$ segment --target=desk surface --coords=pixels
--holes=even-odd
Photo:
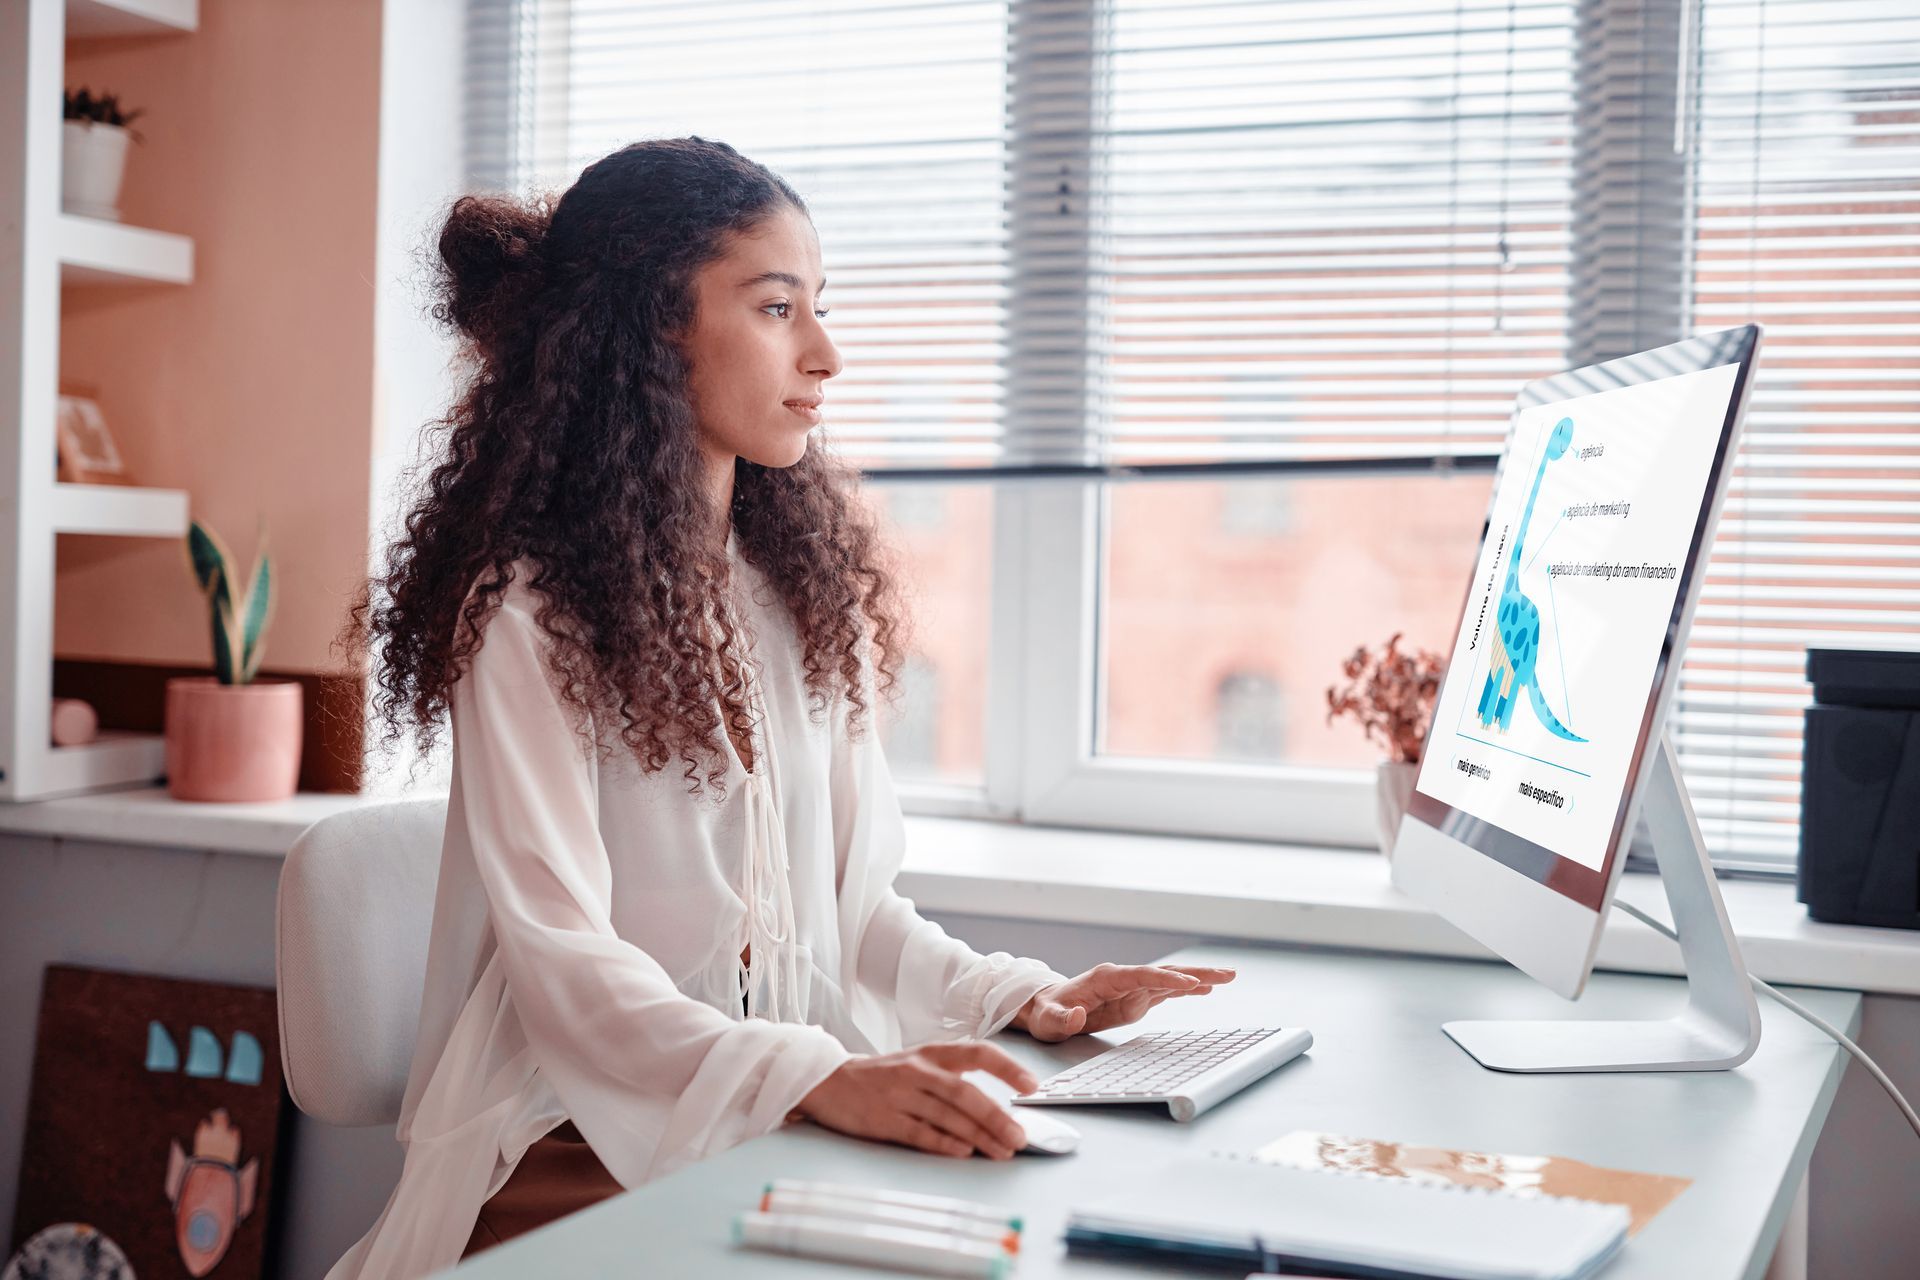
[[[1075,1156],[961,1161],[843,1137],[807,1124],[752,1141],[478,1256],[455,1271],[462,1280],[495,1277],[765,1276],[807,1280],[853,1274],[843,1266],[731,1248],[731,1216],[756,1205],[763,1183],[778,1176],[833,1180],[960,1196],[1006,1205],[1027,1219],[1018,1277],[1136,1277],[1157,1272],[1068,1258],[1060,1241],[1070,1208],[1151,1172],[1172,1156],[1216,1150],[1251,1152],[1283,1134],[1302,1129],[1481,1151],[1570,1157],[1610,1167],[1688,1177],[1694,1183],[1631,1241],[1603,1278],[1751,1279],[1763,1274],[1843,1072],[1844,1053],[1807,1024],[1762,998],[1763,1040],[1753,1059],[1732,1073],[1516,1075],[1485,1071],[1442,1034],[1439,1024],[1455,1018],[1663,1016],[1685,998],[1678,979],[1597,973],[1581,1001],[1570,1006],[1509,967],[1478,962],[1212,945],[1180,951],[1169,962],[1233,965],[1240,977],[1206,997],[1165,1002],[1135,1026],[1047,1046],[1014,1032],[996,1038],[1012,1055],[1044,1076],[1147,1029],[1285,1024],[1307,1026],[1317,1038],[1310,1052],[1185,1126],[1145,1108],[1071,1108],[1053,1112],[1082,1130],[1082,1146]],[[1852,1035],[1862,1000],[1853,992],[1794,990],[1795,997]]]

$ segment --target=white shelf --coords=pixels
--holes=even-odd
[[[89,305],[109,304],[121,285],[133,302],[156,286],[191,284],[197,253],[193,237],[65,212],[60,201],[63,113],[55,104],[69,54],[84,53],[88,40],[121,41],[132,60],[156,55],[199,27],[200,0],[0,0],[0,113],[9,142],[0,146],[0,191],[9,198],[0,227],[0,418],[10,425],[9,451],[22,458],[51,460],[55,455],[63,305],[85,302],[87,288],[98,288]],[[0,563],[0,723],[0,804],[107,789],[150,786],[165,775],[165,742],[160,733],[103,732],[96,742],[74,747],[54,747],[49,730],[58,538],[63,534],[181,538],[190,524],[187,493],[133,486],[58,483],[53,466],[0,467],[0,516],[9,522],[10,549]],[[142,619],[130,614],[122,625],[138,630]]]
[[[198,0],[66,0],[66,33],[67,39],[127,36],[145,36],[186,33],[197,30]]]
[[[94,742],[76,746],[50,747],[43,768],[41,794],[49,797],[82,793],[106,787],[153,782],[165,775],[165,740],[162,734],[102,729]]]
[[[56,533],[162,537],[184,537],[188,524],[188,493],[180,490],[92,484],[59,483],[54,486],[53,521]]]
[[[188,284],[193,279],[194,247],[191,237],[71,214],[61,214],[58,226],[58,249],[62,285],[139,284],[145,283]]]

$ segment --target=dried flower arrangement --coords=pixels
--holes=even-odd
[[[1330,686],[1327,691],[1329,724],[1339,715],[1350,715],[1360,722],[1367,736],[1387,747],[1392,762],[1413,763],[1419,760],[1436,699],[1442,670],[1442,656],[1426,649],[1407,653],[1398,648],[1403,633],[1395,633],[1378,653],[1362,645],[1343,663],[1346,687]]]

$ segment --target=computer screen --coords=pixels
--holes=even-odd
[[[1748,326],[1577,371],[1529,386],[1515,410],[1460,623],[1438,697],[1406,823],[1435,832],[1596,913],[1603,907],[1630,833],[1626,825],[1650,744],[1656,748],[1725,482],[1757,331]]]

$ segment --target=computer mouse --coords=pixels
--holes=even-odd
[[[1066,1122],[1031,1106],[1015,1110],[1010,1104],[1015,1092],[1011,1085],[989,1072],[977,1069],[963,1073],[963,1078],[972,1083],[1015,1119],[1026,1134],[1027,1143],[1020,1153],[1052,1155],[1065,1155],[1075,1153],[1082,1137],[1078,1130]]]
[[[1015,1118],[1026,1134],[1027,1142],[1024,1152],[1054,1155],[1073,1154],[1079,1147],[1081,1136],[1076,1128],[1038,1108],[1021,1108]]]

